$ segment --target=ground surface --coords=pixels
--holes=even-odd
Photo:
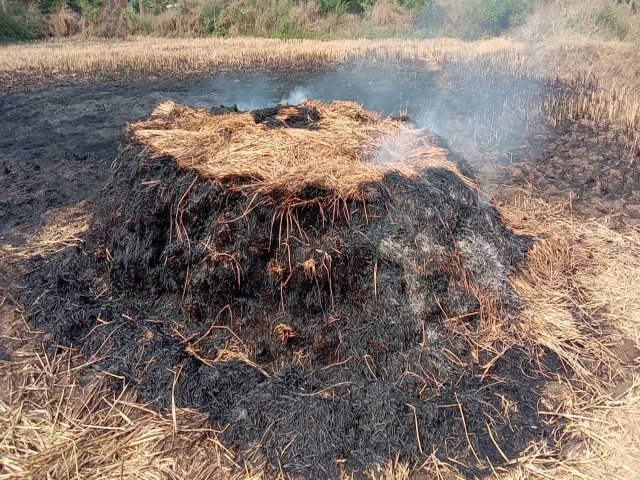
[[[640,179],[637,159],[616,132],[605,129],[598,130],[586,123],[566,123],[553,127],[543,122],[542,114],[530,114],[540,101],[553,93],[553,87],[538,80],[519,79],[515,81],[508,77],[474,78],[464,71],[434,74],[416,64],[402,66],[347,66],[314,73],[292,70],[220,75],[212,79],[177,82],[156,81],[48,87],[41,90],[4,95],[0,107],[0,191],[0,242],[16,243],[20,234],[41,223],[41,215],[49,208],[75,204],[79,201],[94,198],[102,186],[125,123],[143,117],[159,102],[168,99],[203,107],[237,103],[239,108],[265,107],[283,101],[297,103],[307,96],[324,100],[343,98],[363,102],[366,108],[392,114],[407,109],[416,121],[442,135],[474,168],[483,191],[502,200],[521,188],[531,188],[546,199],[557,200],[572,197],[576,214],[591,217],[609,217],[614,224],[622,222],[637,224],[640,218]]]

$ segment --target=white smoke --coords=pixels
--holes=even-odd
[[[294,89],[281,99],[280,103],[288,105],[297,105],[305,101],[311,97],[310,92],[304,87],[300,86],[296,86]]]

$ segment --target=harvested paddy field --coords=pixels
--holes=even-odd
[[[456,42],[358,42],[318,58],[309,44],[271,46],[246,65],[229,56],[208,63],[170,50],[156,57],[184,58],[183,78],[162,77],[165,68],[131,61],[132,81],[117,80],[122,65],[102,66],[68,50],[55,73],[47,63],[47,45],[19,69],[0,106],[1,151],[0,202],[1,369],[6,386],[0,392],[3,429],[0,478],[168,478],[574,478],[636,478],[638,470],[638,327],[640,311],[640,187],[637,124],[632,90],[608,92],[593,78],[541,75],[520,49],[497,41],[472,44],[464,54]],[[87,62],[85,74],[70,77],[78,57]],[[33,81],[36,69],[48,73]]]

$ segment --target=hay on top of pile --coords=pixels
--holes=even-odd
[[[313,187],[327,190],[331,196],[347,199],[358,198],[364,184],[382,181],[385,174],[394,171],[411,178],[419,176],[421,170],[429,168],[445,168],[457,174],[470,186],[474,186],[472,181],[464,176],[455,164],[447,159],[447,150],[431,143],[425,130],[400,119],[392,118],[381,119],[378,114],[366,111],[358,104],[348,101],[336,101],[329,103],[306,101],[297,107],[283,106],[278,108],[275,120],[282,123],[282,128],[274,128],[272,124],[260,123],[253,112],[232,112],[213,114],[206,110],[176,104],[169,101],[157,106],[149,119],[129,125],[129,130],[138,142],[148,147],[152,157],[172,157],[181,168],[195,170],[199,176],[215,180],[251,179],[250,186],[260,193],[296,198],[304,188]],[[286,120],[299,115],[304,122],[307,112],[314,112],[313,118],[307,117],[307,128],[290,128]]]

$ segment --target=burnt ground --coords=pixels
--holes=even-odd
[[[51,208],[72,205],[82,200],[95,198],[104,184],[109,165],[116,155],[118,141],[126,122],[146,116],[155,105],[167,99],[204,107],[237,104],[240,109],[267,107],[284,100],[296,103],[308,96],[322,100],[349,99],[363,102],[366,108],[392,114],[406,108],[415,120],[439,134],[472,165],[484,191],[500,200],[505,200],[516,191],[527,188],[549,200],[573,199],[573,213],[586,217],[607,218],[613,226],[640,223],[640,182],[638,155],[631,155],[627,140],[614,130],[592,125],[588,122],[566,122],[553,127],[543,121],[544,112],[538,112],[541,100],[553,94],[555,87],[538,80],[497,75],[480,76],[462,67],[436,75],[417,65],[391,66],[354,65],[318,72],[274,71],[237,74],[227,72],[213,79],[176,82],[172,81],[56,86],[39,90],[3,95],[0,104],[0,239],[3,244],[20,242],[20,235],[42,224],[42,214]]]
[[[551,201],[571,198],[574,216],[606,218],[614,226],[640,224],[640,183],[637,156],[631,153],[625,138],[613,129],[596,127],[585,121],[549,125],[544,120],[544,112],[536,111],[541,99],[553,94],[557,86],[536,80],[493,75],[479,77],[462,68],[436,75],[412,65],[383,67],[379,66],[343,66],[328,72],[258,72],[250,74],[224,74],[211,80],[175,81],[142,81],[130,84],[117,82],[46,87],[40,90],[3,95],[0,106],[0,246],[21,244],[44,223],[44,214],[53,209],[73,206],[82,201],[92,202],[100,196],[126,122],[146,116],[155,105],[167,99],[204,107],[236,103],[240,109],[265,107],[286,99],[295,104],[306,96],[327,100],[345,98],[363,102],[367,108],[392,113],[406,108],[417,122],[428,126],[442,137],[470,163],[484,192],[498,200],[507,200],[524,189]],[[0,266],[0,291],[11,291],[13,281]]]

